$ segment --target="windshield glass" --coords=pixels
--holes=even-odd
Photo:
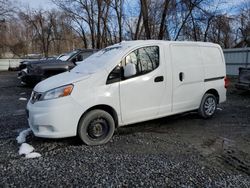
[[[113,55],[121,50],[122,46],[113,46],[106,48],[99,51],[90,56],[86,59],[82,62],[86,61],[85,60],[94,59],[98,57],[100,57],[105,58],[111,55]]]
[[[66,61],[70,58],[79,51],[76,51],[78,50],[74,51],[58,56],[57,60],[58,59],[64,61]]]
[[[115,63],[117,62],[112,62],[111,58],[112,59],[114,58],[121,53],[124,49],[121,45],[116,45],[109,47],[99,51],[87,58],[83,61],[77,66],[73,69],[71,70],[74,72],[81,72],[79,73],[88,72],[94,72],[98,69],[102,69],[105,66],[111,63]]]

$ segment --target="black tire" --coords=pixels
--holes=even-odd
[[[215,114],[217,107],[217,101],[216,97],[212,94],[206,93],[203,97],[199,108],[198,111],[199,115],[203,118],[206,119],[210,118]]]
[[[83,142],[87,145],[99,145],[107,143],[112,137],[115,130],[115,123],[113,118],[108,112],[101,110],[92,110],[83,116],[80,121],[78,127],[78,135]]]

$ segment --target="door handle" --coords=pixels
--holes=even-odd
[[[184,77],[184,73],[182,72],[180,72],[179,75],[179,79],[182,83]]]
[[[155,78],[154,81],[155,82],[160,82],[164,81],[164,77],[163,76],[159,76]]]

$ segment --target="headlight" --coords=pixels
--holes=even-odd
[[[22,70],[23,72],[28,73],[28,72],[27,68],[26,68]]]
[[[69,85],[64,86],[57,88],[53,89],[48,91],[43,94],[40,100],[46,100],[58,98],[68,96],[70,95],[73,89],[73,85],[71,84]]]

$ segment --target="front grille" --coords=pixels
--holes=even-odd
[[[34,102],[39,101],[42,95],[42,94],[35,91],[33,91],[31,97],[31,103],[36,103]]]

